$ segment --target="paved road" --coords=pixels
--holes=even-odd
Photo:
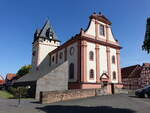
[[[137,98],[133,96],[122,94],[118,94],[120,95],[103,96],[87,98],[88,99],[70,100],[72,101],[61,102],[50,104],[40,104],[34,100],[21,100],[21,105],[17,106],[18,101],[14,99],[10,99],[8,100],[4,99],[0,99],[0,113],[150,113],[150,99],[147,99]]]

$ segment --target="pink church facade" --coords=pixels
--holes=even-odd
[[[69,63],[69,73],[68,88],[71,89],[77,89],[96,88],[100,88],[105,85],[112,84],[117,87],[122,87],[121,73],[120,68],[120,50],[121,48],[118,42],[114,37],[111,28],[111,23],[106,17],[101,14],[95,14],[94,12],[94,14],[90,16],[90,22],[88,28],[85,30],[81,29],[80,33],[73,37],[68,41],[54,50],[49,53],[50,58],[51,60],[50,64],[51,66],[58,65],[64,61],[68,61]]]

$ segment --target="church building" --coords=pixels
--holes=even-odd
[[[75,35],[63,44],[61,46],[59,39],[56,34],[49,21],[47,20],[45,24],[42,29],[37,29],[34,35],[33,45],[32,52],[32,69],[30,73],[19,79],[17,82],[29,82],[35,84],[36,94],[36,98],[39,98],[39,92],[42,91],[65,90],[72,89],[100,88],[109,85],[120,88],[122,87],[121,73],[120,66],[120,51],[121,47],[118,41],[114,36],[112,30],[112,24],[105,16],[100,13],[93,13],[89,18],[89,23],[87,29],[81,29],[79,34]]]

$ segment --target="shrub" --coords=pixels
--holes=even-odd
[[[11,87],[11,89],[10,87],[8,91],[14,95],[14,98],[19,98],[20,95],[20,98],[24,98],[28,97],[28,89],[25,87],[20,87],[14,88],[16,87]]]

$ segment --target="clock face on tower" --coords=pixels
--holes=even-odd
[[[74,47],[71,47],[70,50],[70,55],[72,56],[74,53]]]

